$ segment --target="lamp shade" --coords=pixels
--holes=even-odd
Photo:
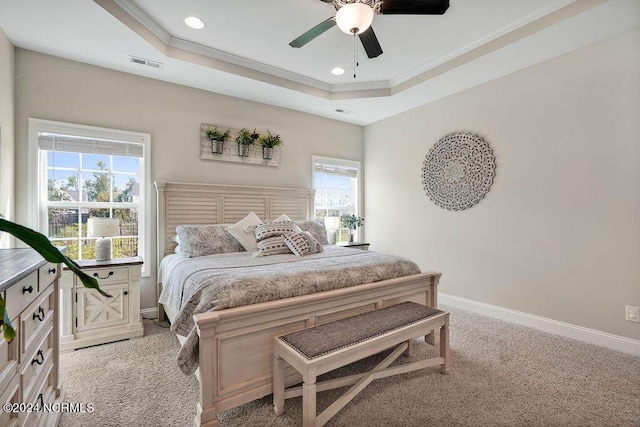
[[[117,236],[120,234],[119,225],[119,219],[115,218],[88,218],[87,232],[89,237],[108,237]]]
[[[336,22],[339,28],[344,32],[348,34],[359,34],[367,30],[370,26],[373,20],[374,14],[373,9],[369,6],[363,3],[357,2],[349,3],[341,7],[336,14]]]

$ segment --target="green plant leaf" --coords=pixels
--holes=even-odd
[[[16,333],[12,326],[6,310],[6,303],[4,299],[0,293],[0,317],[2,320],[2,326],[4,338],[6,342],[10,342],[16,337]]]

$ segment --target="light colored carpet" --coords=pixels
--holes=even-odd
[[[451,345],[453,357],[452,375],[440,375],[437,370],[424,370],[375,381],[331,420],[329,426],[634,426],[640,426],[640,358],[534,330],[450,307],[444,306],[451,314]],[[66,402],[93,402],[96,410],[91,414],[63,414],[60,426],[189,426],[194,416],[198,390],[196,378],[184,376],[175,364],[175,356],[179,346],[177,339],[167,330],[145,320],[145,334],[142,338],[83,349],[61,355],[61,377],[67,392]],[[274,414],[269,396],[223,413],[219,416],[222,426],[300,426],[302,421],[301,398],[286,400],[285,415],[278,417]],[[346,389],[340,389],[318,394],[319,411],[324,409]],[[381,360],[380,355],[341,369],[341,374],[360,370]],[[432,347],[422,342],[416,344],[415,358],[436,354]]]

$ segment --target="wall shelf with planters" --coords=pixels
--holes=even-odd
[[[273,147],[263,146],[262,144],[272,145],[274,137],[278,137],[277,144],[282,144],[278,136],[268,131],[259,131],[248,129],[235,129],[213,124],[202,123],[200,127],[200,158],[204,160],[210,160],[259,165],[275,167],[279,166],[281,145],[277,145]],[[237,143],[238,139],[246,144]],[[215,140],[224,139],[223,143]]]

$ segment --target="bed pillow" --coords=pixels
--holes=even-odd
[[[260,257],[281,254],[291,254],[292,252],[284,241],[283,236],[275,236],[264,239],[257,243],[258,251],[254,253],[254,257]]]
[[[285,221],[281,222],[275,222],[263,223],[258,225],[254,227],[255,238],[258,243],[268,238],[280,236],[291,233],[295,232],[295,226],[293,222],[289,221]]]
[[[176,227],[177,234],[179,238],[182,253],[188,257],[195,257],[223,253],[229,253],[245,251],[244,247],[226,229],[228,225],[213,224],[215,225],[180,225]]]
[[[328,245],[327,233],[324,222],[321,220],[309,220],[307,221],[295,221],[295,223],[302,231],[306,231],[310,233],[321,245]]]
[[[236,223],[228,227],[227,230],[232,236],[236,238],[239,243],[243,246],[246,251],[254,252],[258,250],[257,245],[256,236],[251,227],[262,224],[262,222],[255,212],[251,212],[245,217]]]
[[[298,256],[303,256],[323,251],[322,245],[308,232],[302,232],[298,233],[294,233],[282,236],[283,241],[292,252]]]
[[[258,252],[254,255],[257,257],[291,253],[291,251],[284,241],[283,236],[294,233],[294,223],[290,221],[285,221],[281,222],[274,222],[264,223],[257,226],[253,227],[257,243]]]

